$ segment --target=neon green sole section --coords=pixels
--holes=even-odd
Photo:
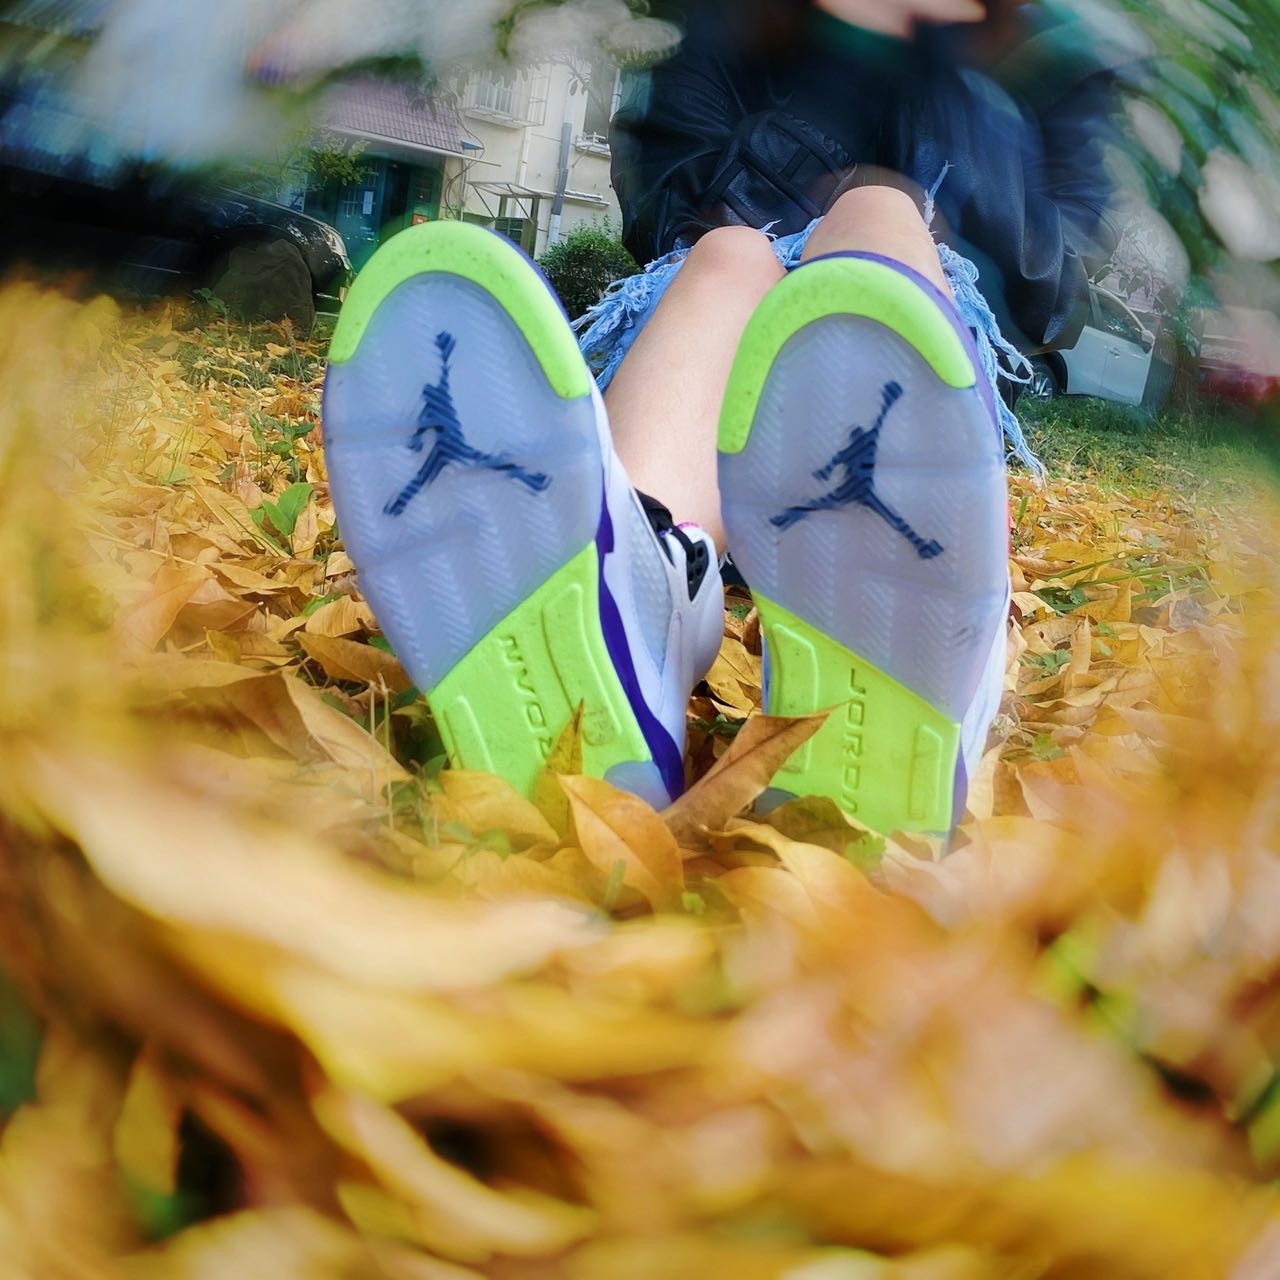
[[[835,707],[822,729],[783,766],[771,785],[797,795],[824,795],[836,801],[848,814],[877,831],[945,832],[951,829],[954,773],[960,745],[960,727],[886,674],[783,608],[757,595],[756,599],[770,662],[769,715],[797,716]]]
[[[961,389],[976,386],[976,372],[962,341],[934,299],[912,281],[884,263],[852,257],[839,257],[814,261],[787,275],[769,292],[753,316],[740,343],[727,388],[719,426],[719,451],[733,455],[745,449],[767,377],[777,356],[788,340],[810,323],[834,315],[853,315],[871,319],[894,331],[917,350],[946,385]]]
[[[599,560],[594,542],[563,567],[476,645],[427,696],[454,766],[497,774],[528,795],[554,745],[579,705],[583,705],[583,768],[589,776],[603,777],[614,765],[632,761],[650,762],[652,757],[609,656],[598,620]]]
[[[504,307],[534,351],[556,394],[564,399],[577,399],[590,393],[592,381],[572,333],[552,294],[519,250],[494,233],[468,223],[446,221],[416,225],[397,234],[377,251],[356,279],[342,308],[329,353],[330,363],[345,363],[354,355],[379,305],[402,283],[426,272],[443,272],[464,278],[487,289]]]

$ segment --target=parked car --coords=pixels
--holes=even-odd
[[[1229,306],[1218,310],[1204,310],[1196,316],[1196,325],[1200,332],[1195,382],[1202,394],[1252,407],[1280,402],[1280,320],[1272,313],[1255,309]]]
[[[0,249],[7,266],[17,262],[87,272],[95,286],[126,295],[154,297],[206,287],[252,316],[275,319],[288,315],[299,328],[309,329],[317,311],[337,311],[353,274],[344,242],[334,227],[281,205],[221,185],[144,170],[122,184],[98,185],[0,163],[0,216],[8,232]]]
[[[1091,395],[1156,411],[1161,407],[1168,394],[1173,372],[1173,340],[1165,333],[1156,333],[1117,295],[1096,285],[1091,286],[1090,316],[1075,345],[1069,349],[1039,354],[1031,357],[1032,375],[1024,394],[1046,400],[1061,395]]]
[[[275,319],[288,315],[299,329],[309,330],[317,311],[336,311],[352,278],[351,264],[341,234],[326,222],[205,177],[112,152],[104,162],[91,125],[56,93],[0,92],[0,222],[7,232],[0,240],[0,267],[24,263],[87,274],[93,286],[124,294],[154,296],[206,287],[249,316]]]

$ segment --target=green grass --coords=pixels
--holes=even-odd
[[[331,342],[338,318],[337,313],[319,313],[308,339],[310,341],[327,345]]]
[[[1076,476],[1093,479],[1104,486],[1124,490],[1170,487],[1191,498],[1209,490],[1229,495],[1254,490],[1259,481],[1280,482],[1280,414],[1248,414],[1234,407],[1206,399],[1153,417],[1137,409],[1087,397],[1064,397],[1051,401],[1022,400],[1017,409],[1031,445],[1053,476]]]
[[[1090,397],[1068,396],[1046,402],[1022,398],[1017,410],[1032,447],[1053,477],[1091,479],[1104,486],[1128,492],[1168,487],[1192,499],[1210,491],[1227,496],[1254,493],[1260,481],[1280,485],[1280,406],[1255,414],[1221,401],[1190,399],[1153,417],[1141,410]],[[281,336],[269,326],[247,326],[209,311],[209,330],[198,340],[182,340],[175,355],[193,387],[232,381],[219,367],[226,363],[218,349],[225,326],[248,344],[250,361],[238,367],[235,381],[254,388],[267,387],[284,375],[305,386],[314,382],[323,370],[322,344],[331,338],[336,316],[319,315],[308,344],[273,359],[262,347],[267,341],[281,342]]]

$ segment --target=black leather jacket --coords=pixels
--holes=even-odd
[[[623,212],[625,243],[638,261],[647,262],[719,225],[746,224],[785,235],[803,229],[870,165],[907,177],[919,192],[951,166],[938,195],[935,233],[978,264],[981,287],[1008,337],[1028,351],[1074,344],[1088,311],[1086,258],[1104,260],[1114,243],[1104,216],[1110,193],[1102,153],[1115,77],[1078,29],[1065,32],[1032,12],[1011,55],[980,71],[964,50],[973,33],[935,27],[910,44],[864,33],[813,10],[784,51],[756,48],[735,0],[686,0],[675,14],[687,34],[677,53],[650,71],[629,75],[611,133],[614,184]]]

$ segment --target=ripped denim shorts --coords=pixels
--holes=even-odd
[[[603,392],[688,256],[689,248],[680,248],[650,263],[640,274],[613,282],[600,301],[575,323],[581,349]],[[960,316],[974,333],[983,373],[991,386],[1011,458],[1017,458],[1039,477],[1044,471],[1025,439],[1020,424],[1000,393],[999,381],[1024,382],[1025,359],[1001,334],[993,313],[978,288],[978,269],[972,262],[939,241],[938,252]],[[781,265],[789,271],[798,265],[818,218],[800,233],[773,239],[773,249]]]

